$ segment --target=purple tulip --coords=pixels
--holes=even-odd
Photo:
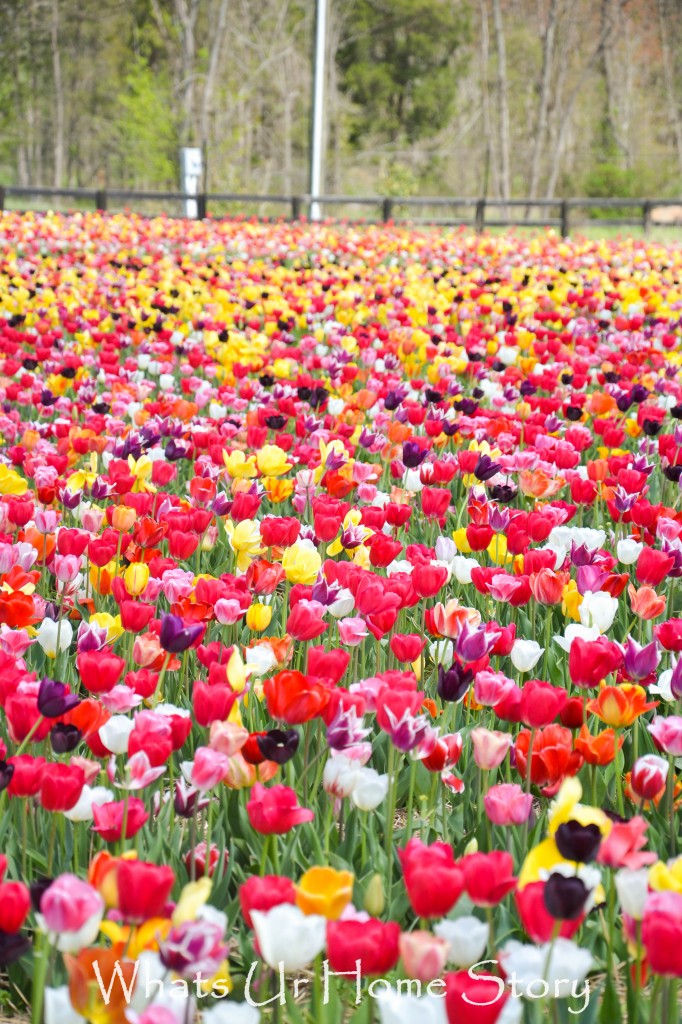
[[[204,630],[203,624],[192,624],[185,626],[181,617],[170,614],[165,614],[162,619],[160,633],[160,643],[163,649],[169,653],[177,654],[188,650],[201,635]]]
[[[80,698],[75,694],[70,693],[67,685],[59,681],[43,678],[40,684],[37,700],[38,709],[45,718],[56,718],[60,717],[80,704]]]
[[[660,661],[660,656],[655,641],[641,647],[632,637],[628,637],[624,653],[624,665],[625,671],[629,678],[636,681],[645,679],[655,671]]]
[[[488,631],[483,627],[472,628],[465,622],[457,638],[456,645],[456,653],[462,661],[468,663],[477,661],[485,656],[494,645],[501,633],[494,631]]]

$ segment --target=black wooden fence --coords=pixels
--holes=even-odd
[[[469,226],[479,233],[488,228],[514,227],[555,228],[566,238],[575,227],[638,227],[646,233],[654,226],[682,226],[682,198],[612,198],[594,197],[555,199],[518,198],[506,200],[486,198],[452,197],[403,197],[227,193],[201,193],[197,196],[178,191],[8,186],[0,186],[0,208],[39,209],[45,207],[35,203],[36,199],[72,200],[78,208],[92,208],[100,211],[130,209],[140,212],[142,208],[178,215],[168,206],[183,206],[188,201],[195,201],[198,218],[241,215],[267,218],[278,217],[295,221],[309,215],[312,205],[316,204],[325,218],[337,214],[344,219],[357,221]],[[368,214],[358,217],[359,210]]]

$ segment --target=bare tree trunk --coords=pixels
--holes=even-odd
[[[532,198],[536,197],[540,177],[543,147],[547,129],[547,118],[549,110],[552,64],[559,0],[550,0],[543,37],[542,64],[541,70],[537,120],[531,164],[531,172],[528,195]]]
[[[175,9],[180,25],[181,47],[181,69],[180,90],[182,110],[182,124],[180,136],[183,146],[187,144],[194,136],[193,126],[195,118],[195,85],[197,78],[196,62],[197,58],[197,16],[199,12],[199,0],[175,0]]]
[[[671,56],[670,45],[671,30],[667,0],[657,0],[657,8],[662,54],[663,72],[669,115],[674,134],[679,173],[682,173],[682,121],[679,108],[675,94],[674,74]]]
[[[566,106],[560,114],[561,122],[556,144],[553,149],[552,162],[546,192],[546,198],[553,198],[561,168],[561,164],[565,142],[573,109],[589,72],[595,65],[605,44],[613,29],[614,23],[614,17],[608,17],[603,23],[595,47],[581,68],[576,84],[569,95]],[[618,10],[622,9],[629,0],[618,0]]]
[[[486,0],[480,0],[481,28],[481,84],[485,145],[481,193],[483,197],[487,197],[491,170],[493,179],[493,190],[495,194],[499,195],[499,172],[495,140],[493,135],[488,76],[489,52],[489,30],[487,5]]]
[[[510,141],[508,84],[504,28],[500,0],[492,0],[493,20],[497,54],[497,79],[500,145],[500,164],[501,198],[506,200],[511,196]]]
[[[215,27],[210,49],[209,60],[202,96],[200,123],[199,143],[203,150],[207,145],[209,133],[209,122],[213,99],[220,63],[220,59],[226,31],[227,23],[228,0],[220,0],[217,17],[215,21]],[[210,23],[213,25],[213,18]]]
[[[51,19],[51,47],[53,71],[54,95],[54,185],[57,189],[62,186],[64,177],[65,151],[64,125],[65,121],[64,104],[64,93],[61,64],[61,57],[59,41],[59,0],[52,0]]]

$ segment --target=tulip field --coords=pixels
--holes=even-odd
[[[521,1024],[670,1024],[678,1020],[682,947],[682,247],[645,240],[585,241],[395,226],[146,219],[130,215],[3,213],[0,224],[0,1017],[49,1024]]]

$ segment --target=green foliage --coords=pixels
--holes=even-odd
[[[135,57],[131,62],[130,67],[124,78],[124,87],[117,97],[120,113],[117,124],[121,155],[125,179],[134,185],[141,186],[159,185],[174,186],[177,175],[177,130],[172,110],[169,81],[163,74],[159,75],[140,57]],[[154,125],[154,132],[149,131],[149,125]]]
[[[342,87],[358,107],[351,132],[351,142],[356,143],[367,133],[379,134],[391,142],[403,137],[411,142],[437,131],[447,123],[453,107],[462,62],[457,60],[457,52],[468,37],[468,11],[464,5],[447,0],[355,0],[351,7],[347,37],[337,55],[337,62],[343,76]]]

